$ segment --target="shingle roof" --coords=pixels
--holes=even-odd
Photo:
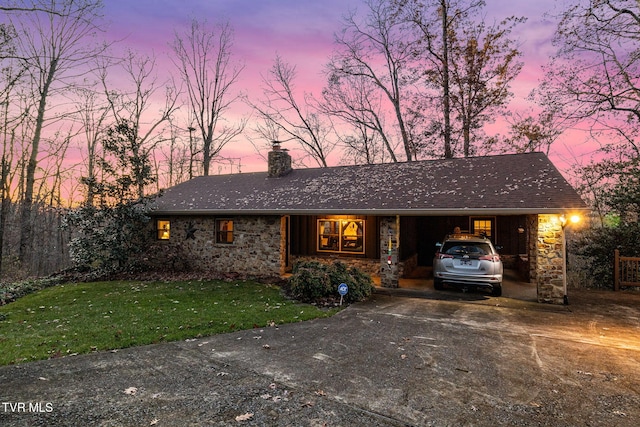
[[[298,214],[441,215],[555,213],[570,210],[585,210],[586,206],[577,193],[543,153],[507,155],[325,168],[297,169],[282,177],[270,178],[266,172],[207,176],[198,177],[170,188],[156,201],[155,214]]]

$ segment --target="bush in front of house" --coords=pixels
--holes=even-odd
[[[65,216],[63,222],[63,228],[71,231],[73,236],[69,244],[71,259],[77,268],[90,269],[96,278],[103,278],[115,273],[140,271],[141,267],[140,263],[145,251],[153,242],[151,234],[146,224],[151,220],[147,214],[152,198],[145,198],[131,201],[123,201],[112,206],[105,203],[98,206],[86,204],[69,211]]]
[[[361,301],[369,297],[374,289],[371,277],[357,268],[348,266],[344,263],[339,261],[329,264],[316,261],[304,261],[295,263],[292,276],[288,280],[288,291],[292,297],[303,302],[316,303],[339,300],[338,286],[342,283],[347,284],[349,289],[343,300],[348,303]]]
[[[580,276],[588,283],[581,283],[582,286],[609,289],[613,289],[613,264],[614,252],[617,248],[622,256],[640,257],[640,225],[636,222],[609,224],[587,228],[576,233],[574,238],[568,241],[570,251],[575,257],[568,256],[568,267],[572,270],[579,270]]]

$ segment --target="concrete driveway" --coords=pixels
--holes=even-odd
[[[352,306],[331,318],[289,325],[278,325],[183,342],[154,345],[0,368],[0,426],[64,425],[137,426],[153,425],[380,426],[636,426],[640,417],[640,293],[628,292],[571,291],[569,306],[557,306],[450,291],[413,293],[412,297],[377,294],[369,301]]]

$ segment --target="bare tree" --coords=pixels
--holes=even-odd
[[[455,58],[452,52],[452,41],[456,38],[463,24],[471,25],[468,17],[475,10],[484,5],[484,0],[473,0],[466,3],[459,0],[394,0],[399,6],[405,19],[412,23],[418,35],[419,41],[416,45],[418,50],[416,54],[420,57],[422,63],[416,70],[426,87],[436,91],[436,95],[425,96],[424,100],[433,102],[428,108],[439,108],[443,123],[441,127],[443,142],[443,157],[448,158],[454,157],[453,140],[452,135],[453,131],[452,80],[452,64],[464,58]]]
[[[415,160],[419,155],[434,154],[450,158],[454,156],[457,144],[460,139],[465,157],[472,154],[472,136],[477,138],[483,126],[501,111],[510,95],[509,86],[522,67],[518,59],[520,53],[509,36],[514,26],[521,22],[522,18],[510,18],[498,24],[489,25],[482,19],[477,19],[478,13],[485,4],[483,0],[464,1],[460,0],[366,0],[367,16],[363,22],[359,22],[354,11],[346,17],[346,26],[336,40],[338,47],[328,67],[329,88],[324,92],[336,100],[341,99],[361,114],[364,109],[360,98],[341,95],[336,90],[339,84],[354,85],[354,77],[367,79],[385,95],[395,119],[394,124],[400,135],[407,160]],[[378,130],[384,141],[389,141],[389,132]],[[344,112],[333,103],[334,109],[344,116]],[[443,143],[440,153],[433,148]]]
[[[462,129],[463,155],[467,157],[473,154],[472,135],[475,142],[480,139],[476,133],[484,124],[492,122],[496,116],[503,112],[507,101],[511,95],[510,85],[520,72],[523,64],[519,59],[521,52],[514,46],[514,42],[509,36],[513,28],[525,20],[522,18],[510,17],[498,24],[488,25],[483,18],[474,24],[470,22],[462,23],[457,32],[449,32],[451,65],[449,69],[451,73],[451,103]]]
[[[597,156],[591,157],[590,163],[577,169],[582,181],[583,194],[588,196],[603,225],[604,214],[613,213],[617,215],[621,225],[636,227],[639,209],[638,192],[640,177],[640,59],[640,3],[633,0],[588,0],[568,7],[561,15],[554,39],[557,53],[546,67],[546,75],[536,95],[543,101],[555,105],[560,118],[570,123],[577,123],[589,129],[588,137],[600,143],[601,149]]]
[[[530,110],[524,113],[514,112],[506,116],[506,119],[509,124],[509,136],[504,142],[504,147],[498,147],[498,151],[507,153],[512,152],[522,153],[539,151],[549,155],[551,147],[564,131],[572,126],[574,122],[568,121],[553,108],[544,108],[536,113]],[[486,147],[495,149],[496,147]]]
[[[8,13],[8,19],[18,32],[16,44],[16,55],[24,65],[33,91],[33,98],[37,106],[34,119],[34,125],[26,168],[23,207],[21,217],[20,260],[24,263],[31,251],[32,233],[31,217],[37,166],[43,129],[49,110],[47,102],[51,96],[68,88],[77,77],[87,72],[89,61],[102,51],[102,47],[90,42],[98,29],[97,23],[100,17],[101,2],[97,0],[51,0],[44,8],[42,2],[24,0],[18,8],[28,10]]]
[[[85,198],[84,202],[89,205],[93,205],[95,195],[97,191],[97,159],[99,155],[99,142],[104,136],[107,118],[110,111],[109,107],[104,99],[100,99],[100,94],[92,89],[82,88],[76,89],[77,105],[77,110],[76,115],[82,129],[83,140],[85,144],[86,154],[86,175],[81,178],[82,182],[86,188]]]
[[[333,132],[333,126],[316,107],[317,103],[309,93],[303,93],[301,103],[295,90],[296,67],[283,61],[281,57],[277,56],[267,77],[263,77],[263,90],[264,98],[251,105],[265,124],[257,127],[256,131],[269,141],[274,140],[292,140],[298,143],[302,150],[322,167],[328,167],[327,157],[335,147],[335,142],[328,139]]]
[[[206,21],[201,22],[194,20],[188,33],[182,35],[176,34],[172,47],[175,55],[174,62],[178,68],[186,87],[190,106],[199,132],[202,138],[202,158],[203,174],[208,176],[211,160],[217,156],[225,145],[242,133],[246,124],[245,118],[236,124],[230,124],[226,115],[233,104],[239,99],[239,95],[231,93],[244,66],[232,64],[233,31],[228,23],[218,25],[214,27],[208,27]]]
[[[58,11],[55,7],[51,2],[44,0],[40,0],[38,1],[32,1],[31,4],[25,2],[23,6],[8,6],[0,5],[0,11],[11,12],[43,12],[54,15],[63,16],[63,12]]]
[[[110,88],[109,75],[109,64],[104,64],[100,71],[100,79],[112,114],[116,123],[110,130],[111,134],[105,141],[110,140],[128,150],[134,158],[143,159],[150,158],[157,145],[165,138],[163,125],[169,123],[171,117],[177,109],[177,94],[174,86],[171,81],[165,82],[159,82],[156,73],[156,67],[155,58],[129,51],[124,58],[118,65],[125,74],[128,81],[119,80],[120,85],[130,84],[129,90],[115,90]],[[145,188],[148,183],[145,171],[140,170],[135,173],[137,195],[140,199],[145,196]],[[157,100],[164,101],[159,116],[149,111]],[[165,93],[158,93],[163,89]]]
[[[39,195],[39,199],[46,205],[56,207],[63,206],[66,202],[63,198],[61,190],[63,182],[71,178],[72,173],[75,172],[78,165],[66,163],[68,159],[67,154],[70,147],[71,141],[78,137],[79,131],[71,126],[63,132],[62,131],[54,133],[52,137],[47,140],[46,148],[41,151],[40,165],[41,173],[44,179],[38,180],[37,191],[33,192]]]
[[[328,84],[322,91],[323,100],[318,107],[327,114],[333,116],[351,126],[357,136],[342,138],[348,150],[358,163],[360,158],[366,163],[376,163],[384,158],[383,154],[387,152],[392,162],[397,162],[392,139],[387,133],[384,114],[381,106],[382,102],[381,95],[374,84],[370,79],[359,76],[333,74],[329,76]],[[377,146],[378,141],[383,145],[379,149]]]
[[[414,111],[435,111],[442,122],[431,120],[430,124],[424,125],[423,136],[428,137],[440,136],[444,142],[443,154],[446,159],[456,155],[456,148],[461,141],[463,156],[473,155],[473,143],[479,144],[480,132],[484,125],[491,122],[496,115],[503,112],[505,104],[511,95],[510,85],[522,68],[521,55],[510,35],[514,27],[525,20],[524,18],[510,17],[499,23],[489,24],[480,13],[485,4],[483,0],[464,1],[460,0],[395,0],[403,16],[412,23],[417,34],[416,57],[419,61],[414,69],[427,91],[415,102]],[[425,120],[416,115],[416,119]]]
[[[332,80],[344,76],[367,79],[381,91],[389,103],[395,119],[394,125],[397,126],[404,151],[404,155],[408,161],[415,160],[416,154],[404,116],[405,104],[413,80],[409,72],[409,66],[415,55],[414,39],[405,19],[400,15],[396,5],[385,0],[365,0],[367,15],[362,23],[354,11],[345,17],[344,28],[336,37],[336,50],[328,66],[328,74]]]
[[[27,117],[22,110],[14,108],[15,99],[20,99],[17,93],[17,87],[26,70],[16,60],[5,57],[14,55],[12,40],[16,37],[12,26],[0,25],[0,62],[2,66],[0,70],[0,136],[2,143],[2,148],[0,164],[0,259],[0,271],[1,273],[4,257],[5,232],[11,207],[11,200],[10,193],[12,185],[11,169],[15,170],[14,157],[16,142],[16,130]]]
[[[362,125],[354,125],[352,134],[348,134],[339,137],[342,145],[344,146],[344,153],[342,158],[344,164],[371,164],[384,163],[386,152],[383,150],[379,134]]]
[[[170,187],[193,177],[192,173],[193,165],[191,149],[192,132],[196,130],[190,126],[186,130],[189,134],[188,138],[185,135],[185,130],[171,121],[170,122],[170,136],[169,143],[162,146],[157,154],[153,159],[159,180],[158,181],[158,189]]]
[[[640,156],[640,66],[640,3],[634,0],[589,0],[571,6],[563,13],[553,42],[559,50],[548,66],[546,75],[541,88],[547,99],[553,99],[562,104],[562,114],[569,120],[583,121],[591,125],[591,137],[604,139],[603,147],[608,152],[623,153],[627,156],[635,158]]]

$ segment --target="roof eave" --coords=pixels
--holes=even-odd
[[[394,215],[409,216],[447,216],[476,215],[491,216],[545,214],[559,214],[569,212],[587,212],[591,209],[584,207],[555,207],[553,208],[470,208],[416,209],[269,209],[253,210],[249,209],[235,210],[212,210],[208,209],[174,210],[169,209],[152,211],[149,215],[156,216],[171,216],[216,215],[220,216],[255,215],[363,215],[386,216]]]

